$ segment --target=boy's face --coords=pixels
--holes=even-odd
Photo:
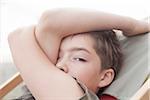
[[[66,73],[76,78],[80,81],[90,89],[94,92],[96,92],[100,81],[101,71],[101,61],[99,57],[94,49],[94,41],[89,35],[85,34],[77,34],[79,35],[71,36],[70,36],[64,39],[61,44],[60,48],[59,57],[56,66],[63,70]]]

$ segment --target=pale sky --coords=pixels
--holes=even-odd
[[[149,3],[150,5],[150,0],[0,0],[0,63],[3,62],[13,61],[10,55],[10,52],[8,47],[7,38],[8,33],[12,31],[18,27],[24,26],[32,24],[37,23],[38,20],[42,12],[48,9],[62,7],[74,7],[87,8],[94,9],[102,11],[109,12],[121,15],[129,16],[137,19],[141,19],[147,16],[150,16],[150,8]]]

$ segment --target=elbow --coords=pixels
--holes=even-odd
[[[40,21],[47,21],[48,19],[53,22],[52,24],[56,22],[57,21],[59,20],[57,19],[61,19],[63,18],[61,17],[66,18],[67,14],[69,17],[71,13],[72,15],[72,12],[76,12],[74,10],[76,9],[71,8],[67,8],[63,7],[61,8],[56,8],[44,11],[41,16],[40,19]]]
[[[10,33],[8,36],[8,40],[9,46],[14,37],[14,33]]]
[[[56,9],[48,10],[41,14],[43,15],[41,16],[39,21],[36,27],[36,29],[35,33],[38,33],[43,34],[47,32],[50,33],[48,32],[55,33],[63,33],[61,32],[65,29],[62,28],[62,26],[64,27],[65,25],[64,20],[61,19],[64,18],[64,11],[61,10],[63,9],[58,8]]]
[[[22,31],[22,29],[20,28],[18,29],[17,29],[9,34],[7,40],[8,38],[8,44],[10,45],[19,38],[19,36]]]
[[[59,15],[61,11],[61,10],[62,9],[59,8],[55,9],[47,10],[43,12],[41,17],[40,20],[41,21],[47,21],[47,19],[49,19],[54,20],[55,18],[55,17],[59,16]]]

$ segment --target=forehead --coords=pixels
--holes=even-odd
[[[73,48],[83,48],[91,51],[93,49],[94,50],[93,46],[94,48],[94,41],[92,37],[88,34],[84,33],[80,34],[78,34],[66,37],[66,39],[65,37],[63,41],[62,41],[60,49],[63,50],[67,50]]]

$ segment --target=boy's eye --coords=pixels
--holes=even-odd
[[[82,58],[74,58],[74,60],[79,61],[86,62],[86,60]]]

